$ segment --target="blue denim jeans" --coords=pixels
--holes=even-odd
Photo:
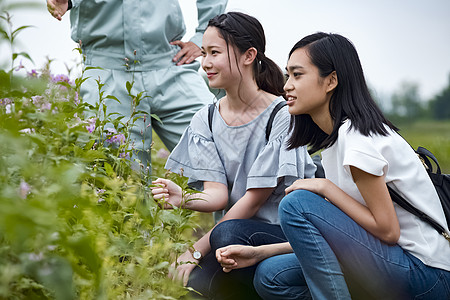
[[[371,235],[338,208],[318,195],[304,190],[297,190],[287,195],[280,204],[279,211],[282,228],[295,253],[271,257],[259,264],[255,274],[254,285],[259,295],[264,299],[350,299],[350,293],[353,299],[359,298],[352,293],[354,289],[366,295],[360,299],[450,299],[450,272],[424,265],[421,261],[397,245],[388,245]]]
[[[193,293],[190,296],[203,299],[260,299],[253,286],[253,278],[256,266],[246,268],[232,271],[228,273],[223,272],[222,268],[215,258],[215,253],[218,248],[234,244],[257,246],[265,244],[281,243],[287,241],[280,226],[247,219],[236,219],[234,220],[228,220],[218,224],[211,233],[210,237],[211,251],[201,261],[198,267],[194,269],[189,278],[188,285],[203,295],[203,298]]]

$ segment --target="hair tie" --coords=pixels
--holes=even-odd
[[[266,60],[266,57],[264,53],[260,52],[258,52],[258,53],[260,57],[258,60],[258,62],[261,66],[262,62],[262,61]]]

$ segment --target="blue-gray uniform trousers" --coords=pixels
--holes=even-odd
[[[144,166],[150,163],[150,149],[152,138],[152,130],[153,128],[165,145],[170,151],[174,148],[196,111],[208,103],[213,103],[214,95],[210,92],[204,80],[198,71],[199,63],[196,61],[188,65],[176,66],[173,62],[165,68],[135,71],[131,65],[129,70],[121,69],[88,69],[85,73],[85,77],[90,77],[82,84],[81,92],[82,100],[94,105],[99,100],[98,79],[106,85],[102,88],[104,92],[103,96],[107,109],[107,113],[118,113],[123,116],[122,122],[126,122],[130,117],[132,110],[132,99],[128,94],[126,82],[134,82],[131,94],[136,95],[145,90],[144,97],[135,109],[146,113],[147,117],[136,120],[134,125],[131,129],[131,139],[134,144],[132,146]],[[112,95],[118,99],[120,103],[112,99],[105,99],[107,95]],[[161,122],[149,117],[152,113],[157,115]],[[86,63],[86,67],[91,66]]]

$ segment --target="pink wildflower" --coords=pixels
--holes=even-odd
[[[44,98],[43,96],[37,95],[36,96],[32,96],[31,99],[33,103],[33,104],[37,106],[39,104],[43,102]]]
[[[161,159],[165,159],[169,156],[170,152],[163,148],[162,148],[160,149],[159,149],[156,155],[156,157]]]
[[[125,136],[122,134],[115,134],[117,133],[116,129],[112,128],[108,128],[105,130],[109,133],[107,133],[108,139],[107,139],[104,141],[111,144],[114,143],[121,144],[125,142]]]
[[[95,128],[96,128],[95,123],[96,125],[96,121],[97,119],[95,118],[90,118],[88,121],[88,126],[87,124],[86,128],[90,134],[91,133],[94,132]]]
[[[124,158],[129,159],[130,157],[129,153],[127,152],[123,152],[119,154],[120,159],[121,158]]]
[[[51,110],[52,104],[48,102],[44,103],[41,105],[41,110],[43,111],[47,110]]]
[[[2,106],[6,106],[7,104],[11,104],[12,102],[12,100],[8,98],[4,98],[0,99],[0,105]]]
[[[20,60],[20,63],[18,67],[17,65],[17,69],[16,67],[15,71],[19,71],[21,69],[25,68],[23,64],[22,65],[22,60]]]
[[[37,78],[38,76],[38,72],[34,69],[32,69],[31,72],[29,72],[26,74],[30,77]]]
[[[119,134],[112,136],[111,139],[112,142],[120,144],[123,144],[125,141],[126,140],[124,135],[122,134]]]
[[[51,79],[54,83],[63,82],[70,83],[70,80],[68,76],[64,74],[59,74],[57,75],[51,75]]]
[[[29,184],[22,180],[21,181],[19,189],[19,193],[22,199],[25,199],[30,192],[31,188]]]

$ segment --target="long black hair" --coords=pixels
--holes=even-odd
[[[311,61],[318,69],[320,77],[326,77],[335,70],[338,79],[338,83],[331,97],[329,108],[330,114],[334,124],[332,132],[329,136],[317,126],[309,115],[292,115],[290,128],[292,134],[288,142],[288,148],[292,149],[301,146],[310,145],[310,154],[324,148],[330,147],[337,140],[339,128],[346,119],[351,120],[351,126],[366,136],[373,134],[388,135],[385,125],[395,131],[399,131],[392,123],[387,120],[371,96],[365,80],[361,64],[355,47],[348,39],[340,35],[318,32],[302,39],[294,45],[289,54],[289,58],[296,49],[304,48],[309,56]]]
[[[284,83],[283,73],[276,63],[267,57],[265,55],[266,40],[263,28],[259,21],[255,18],[246,14],[238,12],[227,12],[229,13],[219,15],[213,18],[209,22],[208,27],[213,27],[217,28],[219,32],[226,42],[228,49],[230,45],[235,46],[241,54],[253,47],[257,50],[257,55],[253,65],[253,71],[257,85],[260,89],[278,96],[285,94],[283,89]]]

